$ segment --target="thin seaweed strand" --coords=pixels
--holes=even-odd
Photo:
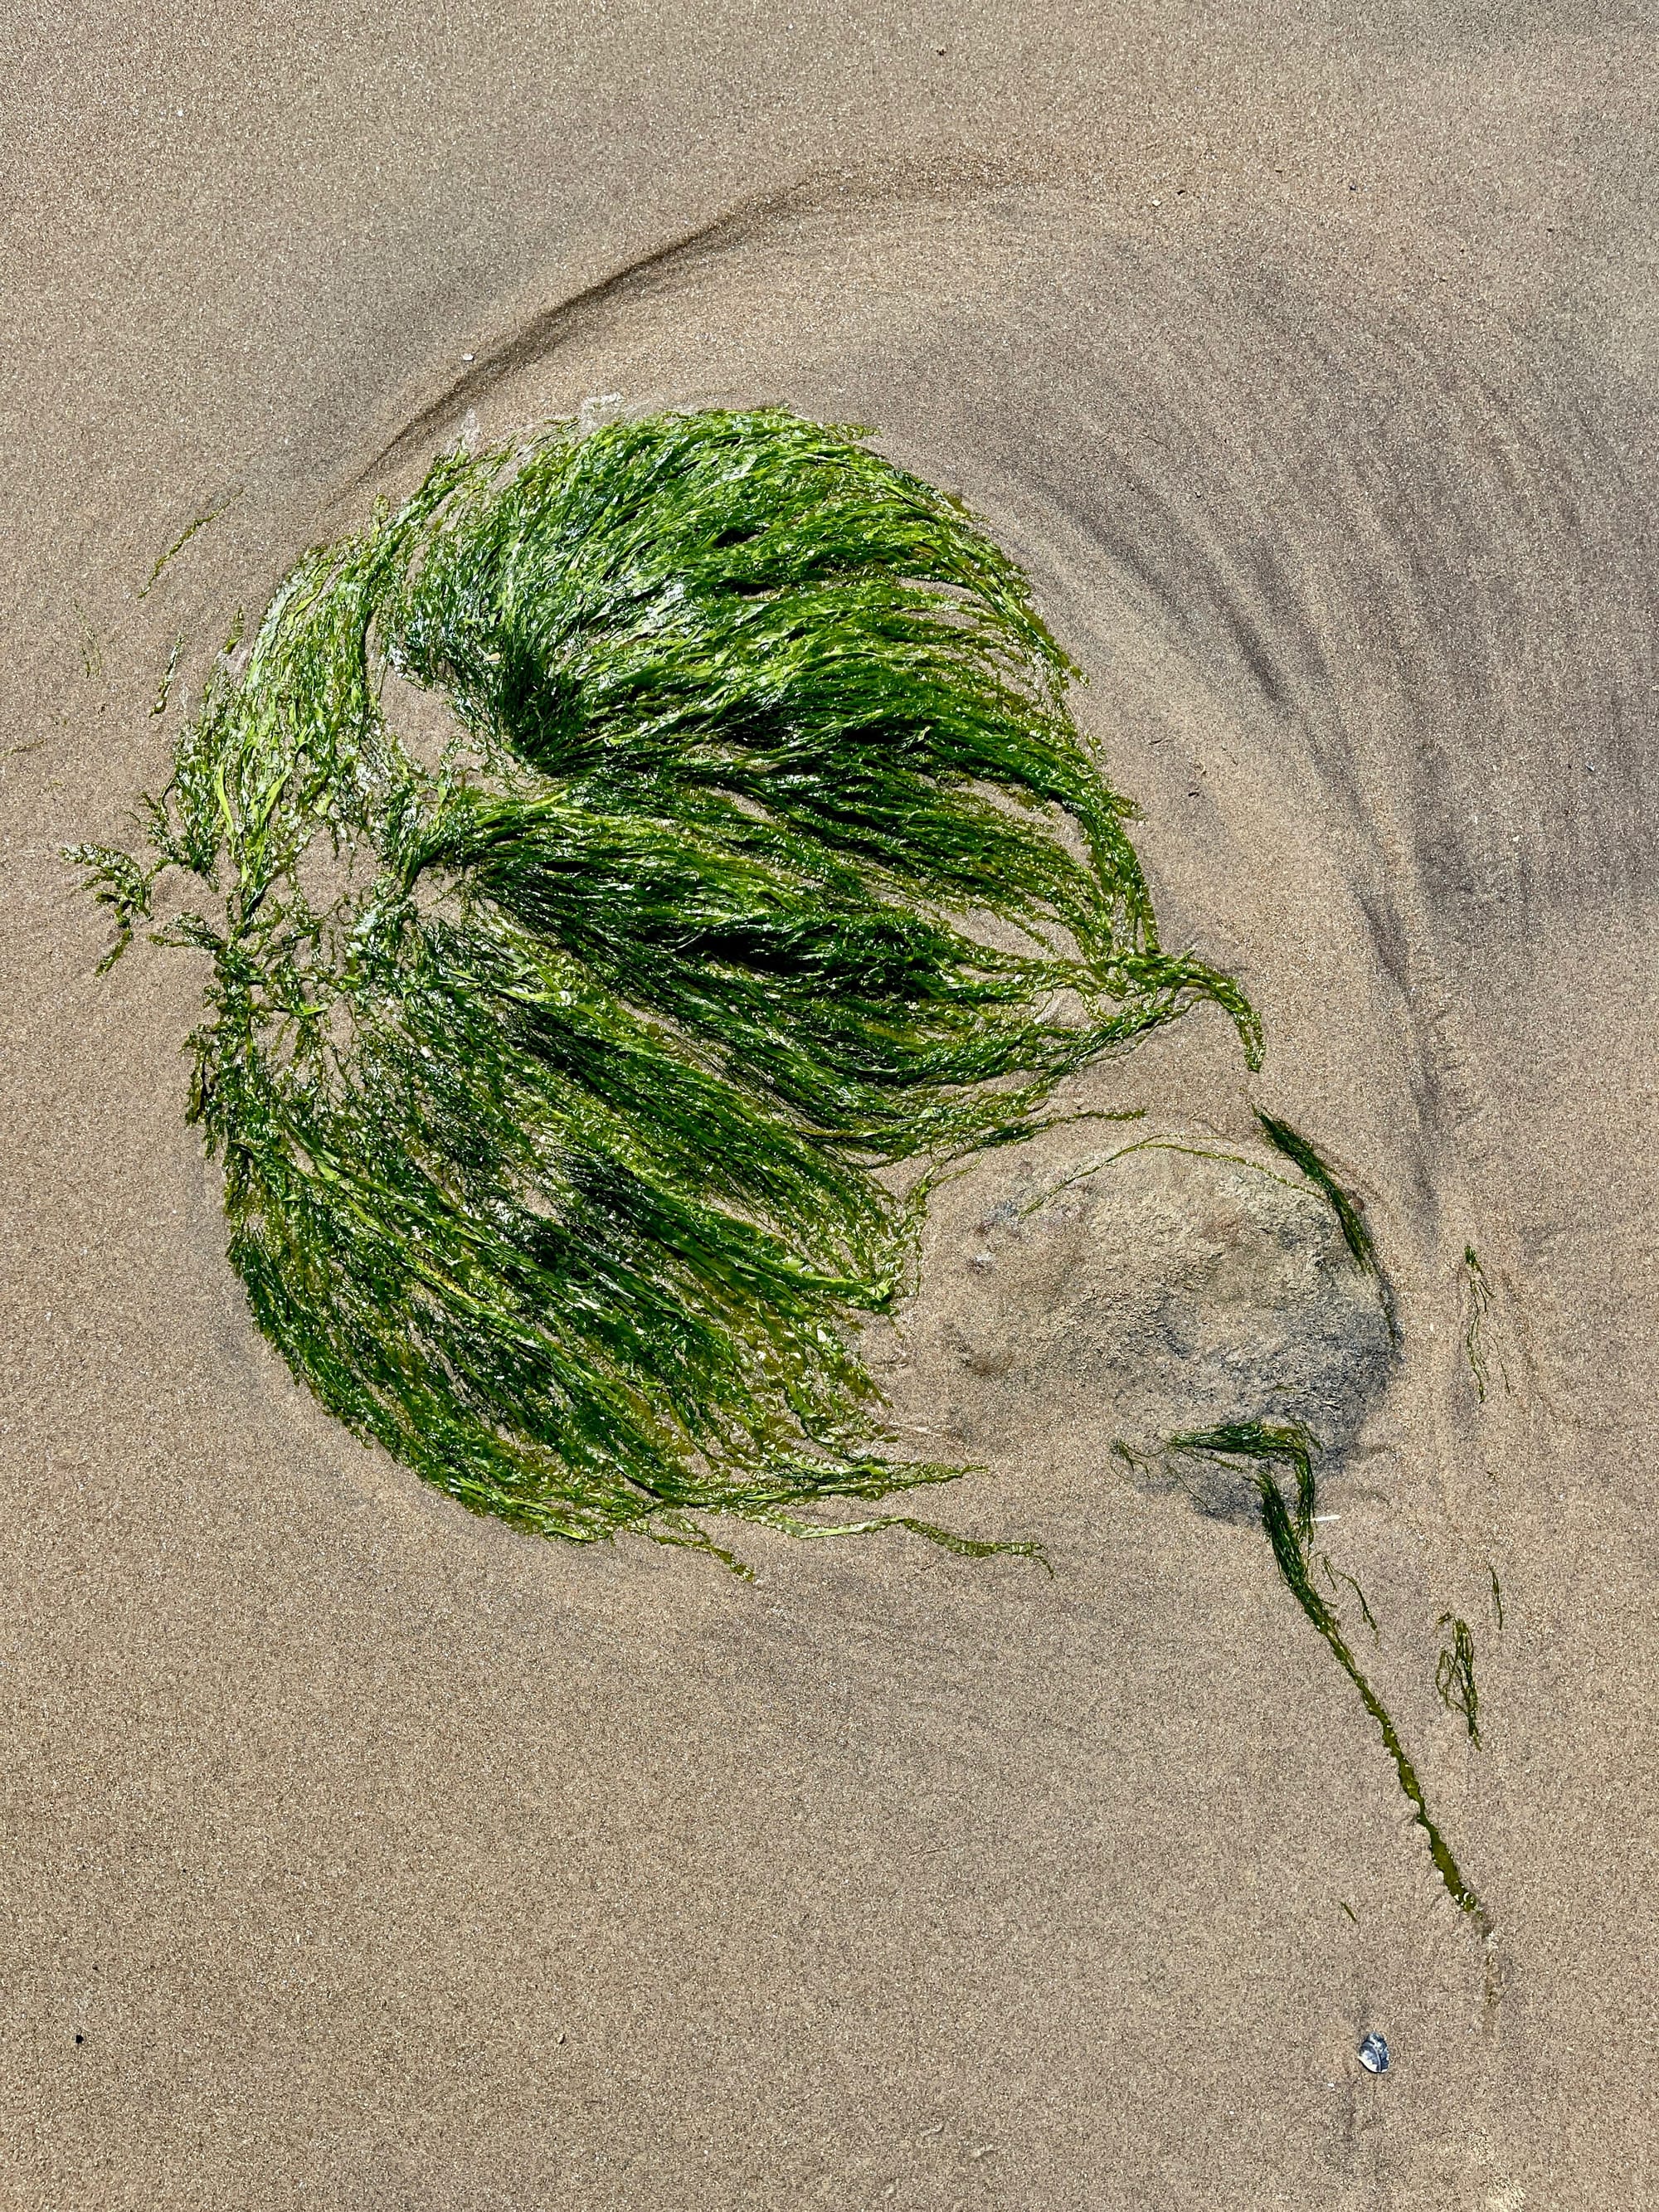
[[[1422,1786],[1389,1714],[1358,1664],[1337,1617],[1316,1586],[1310,1560],[1316,1492],[1314,1439],[1298,1425],[1249,1421],[1177,1435],[1170,1441],[1173,1449],[1244,1461],[1255,1469],[1261,1522],[1281,1576],[1310,1622],[1322,1638],[1354,1686],[1382,1737],[1416,1822],[1425,1834],[1436,1871],[1454,1901],[1486,1936],[1492,1925],[1479,1897],[1464,1877],[1452,1852],[1430,1812]],[[1288,1464],[1296,1477],[1294,1501],[1288,1501],[1273,1469],[1278,1463]],[[1471,1674],[1469,1705],[1460,1705],[1474,1735]]]

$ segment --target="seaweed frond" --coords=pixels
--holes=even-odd
[[[118,961],[131,942],[138,921],[150,914],[150,889],[154,871],[145,869],[133,855],[121,849],[94,844],[79,844],[62,848],[63,860],[85,871],[84,886],[99,903],[109,908],[117,926],[117,937],[98,963],[96,973],[104,974]]]
[[[444,455],[409,500],[297,563],[240,655],[228,644],[149,823],[155,865],[193,872],[219,898],[162,933],[211,959],[190,1110],[223,1164],[230,1254],[260,1327],[330,1411],[463,1504],[543,1534],[588,1541],[626,1528],[719,1553],[696,1516],[714,1510],[803,1534],[903,1525],[971,1553],[986,1547],[900,1514],[842,1522],[814,1515],[824,1500],[882,1498],[963,1471],[894,1458],[854,1330],[902,1294],[927,1187],[945,1160],[1030,1134],[1059,1082],[1204,1000],[1231,1016],[1251,1066],[1261,1054],[1255,1014],[1231,979],[1162,945],[1121,798],[1101,780],[1066,709],[1070,665],[1034,608],[1026,579],[959,504],[871,451],[863,434],[771,410],[709,410],[544,433],[523,447]],[[83,849],[126,941],[155,870]],[[447,732],[434,750],[398,726],[406,687],[426,692]]]
[[[1253,1420],[1225,1424],[1205,1430],[1179,1433],[1169,1440],[1172,1449],[1244,1461],[1254,1466],[1259,1481],[1273,1482],[1272,1468],[1281,1461],[1290,1466],[1296,1478],[1295,1503],[1286,1510],[1298,1544],[1305,1548],[1311,1541],[1317,1497],[1314,1462],[1319,1445],[1301,1423],[1276,1424]]]
[[[1311,1625],[1316,1629],[1354,1686],[1381,1735],[1415,1820],[1425,1833],[1435,1868],[1454,1902],[1486,1932],[1491,1925],[1476,1893],[1466,1881],[1445,1839],[1430,1814],[1421,1784],[1390,1716],[1357,1663],[1337,1617],[1314,1585],[1309,1549],[1315,1500],[1313,1457],[1317,1444],[1299,1425],[1273,1425],[1252,1421],[1179,1435],[1170,1439],[1171,1448],[1243,1460],[1255,1466],[1262,1524],[1281,1576]],[[1295,1503],[1288,1504],[1273,1468],[1279,1462],[1288,1464],[1296,1477]]]
[[[156,557],[144,583],[136,596],[141,601],[147,598],[170,562],[188,546],[200,531],[220,516],[238,494],[233,491],[209,511],[191,519],[177,536]]]
[[[1443,1630],[1449,1627],[1453,1633],[1440,1652],[1437,1670],[1437,1686],[1443,1705],[1462,1717],[1469,1741],[1478,1749],[1480,1745],[1478,1717],[1479,1699],[1474,1674],[1474,1645],[1468,1622],[1448,1613],[1442,1615],[1437,1625]]]
[[[1352,1575],[1334,1566],[1328,1553],[1322,1553],[1320,1559],[1328,1579],[1334,1589],[1339,1581],[1346,1583],[1352,1592],[1359,1607],[1363,1619],[1372,1634],[1374,1643],[1380,1642],[1380,1631],[1361,1585]]]
[[[158,684],[157,690],[149,711],[152,717],[158,718],[166,714],[174,679],[177,674],[186,641],[185,635],[181,631],[177,635],[170,649],[167,663]]]
[[[1464,1346],[1467,1361],[1479,1401],[1486,1402],[1491,1382],[1491,1362],[1486,1343],[1487,1321],[1496,1301],[1492,1283],[1472,1243],[1464,1249],[1465,1308]],[[1499,1351],[1497,1356],[1498,1370],[1506,1394],[1512,1389],[1507,1367]]]
[[[1358,1267],[1375,1279],[1391,1337],[1397,1340],[1398,1334],[1393,1293],[1358,1201],[1346,1189],[1313,1145],[1287,1123],[1258,1109],[1255,1116],[1269,1142],[1319,1189],[1334,1211],[1347,1248]]]

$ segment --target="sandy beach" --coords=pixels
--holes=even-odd
[[[975,0],[953,9],[260,5],[232,17],[166,1],[153,13],[85,4],[0,27],[6,450],[0,812],[4,1796],[0,1900],[0,2205],[21,2212],[1638,2212],[1659,2196],[1653,2075],[1655,1545],[1646,1444],[1659,1335],[1659,779],[1654,772],[1655,36],[1619,9],[1207,9]],[[203,967],[143,942],[100,976],[108,931],[59,848],[127,836],[239,608],[255,617],[300,553],[411,488],[439,451],[566,416],[773,403],[846,424],[985,518],[1083,674],[1073,708],[1135,824],[1167,940],[1240,977],[1265,1024],[1259,1075],[1211,1006],[1074,1079],[1068,1104],[1144,1115],[988,1156],[935,1202],[913,1307],[872,1348],[902,1434],[981,1466],[927,1504],[954,1528],[1042,1543],[1051,1563],[957,1557],[899,1531],[830,1544],[732,1534],[756,1579],[639,1540],[576,1548],[471,1516],[331,1421],[257,1333],[226,1256],[218,1180],[183,1111]],[[1248,1402],[1322,1428],[1320,1538],[1334,1594],[1482,1911],[1459,1911],[1365,1711],[1235,1498],[1162,1476],[1158,1442]],[[1304,1133],[1363,1207],[1387,1289],[1348,1277],[1340,1224],[1263,1135],[1262,1113]],[[1473,1637],[1480,1743],[1437,1675],[1452,1620]]]

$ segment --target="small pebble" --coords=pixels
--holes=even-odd
[[[1373,2075],[1379,2075],[1388,2069],[1391,2062],[1387,2040],[1382,2034],[1372,2032],[1366,2034],[1360,2043],[1358,2053],[1359,2063],[1364,2069]]]

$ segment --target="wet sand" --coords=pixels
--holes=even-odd
[[[1656,864],[1651,40],[1591,10],[1350,24],[1314,7],[1234,22],[1125,7],[1054,15],[1021,2],[945,11],[596,9],[567,19],[295,9],[240,21],[90,8],[5,32],[7,680],[0,707],[7,1482],[0,2204],[39,2207],[780,2208],[1641,2207],[1652,2201],[1653,1539],[1644,1443],[1655,1364]],[[343,1435],[295,1385],[248,1322],[182,1092],[200,972],[145,945],[98,979],[105,931],[55,848],[121,834],[234,612],[449,441],[578,410],[768,400],[878,428],[884,451],[963,494],[1032,572],[1044,611],[1088,676],[1077,711],[1127,791],[1167,935],[1242,975],[1267,1022],[1267,1066],[1247,1081],[1221,1018],[1198,1014],[1081,1083],[1079,1103],[1147,1109],[1147,1129],[1266,1164],[1256,1106],[1304,1130],[1364,1200],[1398,1304],[1399,1356],[1358,1393],[1321,1533],[1377,1618],[1362,1653],[1495,1930],[1486,1941],[1442,1888],[1376,1733],[1246,1517],[1135,1473],[1112,1365],[986,1355],[974,1258],[999,1190],[940,1213],[910,1329],[885,1354],[900,1414],[984,1451],[987,1469],[927,1502],[956,1528],[1042,1539],[1055,1567],[955,1559],[903,1536],[811,1546],[745,1535],[755,1583],[645,1544],[561,1550],[471,1519]],[[1182,1262],[1223,1348],[1306,1344],[1285,1271]],[[1192,1218],[1223,1256],[1249,1203],[1179,1179],[1114,1185],[1115,1236]],[[1482,1747],[1435,1692],[1444,1613],[1475,1636]],[[1471,1361],[1471,1248],[1491,1291]],[[1395,2062],[1374,2081],[1354,2054],[1373,2028]],[[1032,1341],[1060,1310],[1033,1263]]]

